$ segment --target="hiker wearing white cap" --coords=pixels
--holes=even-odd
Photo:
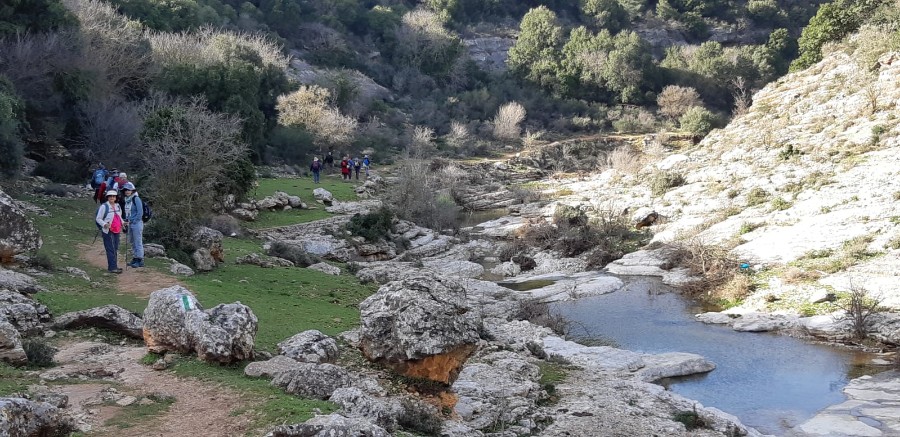
[[[95,220],[96,224],[102,233],[104,246],[106,253],[108,268],[108,272],[120,274],[123,270],[117,267],[117,254],[120,238],[120,234],[124,226],[121,209],[117,201],[118,193],[115,189],[106,191],[106,201],[99,206]]]
[[[143,229],[143,202],[140,198],[133,183],[127,182],[123,187],[125,196],[124,209],[125,224],[127,231],[127,242],[131,244],[133,249],[133,258],[127,265],[134,268],[143,267],[143,263],[144,253],[142,237]]]
[[[313,173],[314,183],[316,184],[320,183],[320,174],[322,167],[322,165],[318,157],[314,157],[313,161],[310,167],[311,172]]]

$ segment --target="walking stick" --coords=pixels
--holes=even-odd
[[[127,231],[127,226],[124,228],[126,229],[125,236],[126,237],[125,242],[125,246],[124,253],[125,257],[123,260],[123,262],[127,261],[128,247],[128,241],[129,237]],[[127,270],[128,264],[129,263],[125,263],[124,271],[125,270]]]
[[[92,246],[96,243],[97,239],[99,236],[102,230],[98,229],[97,233],[96,233],[92,243]]]

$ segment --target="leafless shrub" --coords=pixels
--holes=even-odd
[[[693,294],[704,293],[711,296],[716,289],[731,281],[738,271],[738,263],[725,247],[705,243],[696,237],[675,243],[672,247],[675,263],[689,269],[691,275],[702,279],[685,287],[686,291]]]
[[[541,138],[547,133],[543,130],[535,131],[526,130],[523,139],[522,139],[524,147],[529,148],[534,147],[541,143]]]
[[[279,96],[277,106],[279,123],[286,126],[302,126],[312,133],[320,140],[333,145],[340,145],[348,143],[352,138],[357,126],[356,120],[342,115],[337,109],[329,105],[331,95],[329,91],[321,87],[313,85],[311,86],[302,86],[296,91],[290,94]]]
[[[882,92],[878,83],[878,77],[868,77],[868,82],[863,89],[863,93],[866,105],[869,115],[871,115],[877,112],[879,107],[879,97],[881,96]]]
[[[281,53],[281,47],[263,35],[243,32],[223,31],[209,27],[205,27],[192,32],[173,33],[161,32],[149,33],[148,38],[152,46],[154,62],[163,66],[182,64],[189,64],[203,66],[217,65],[225,62],[228,53],[225,49],[236,46],[247,48],[258,54],[264,66],[272,66],[280,70],[287,69],[289,58]]]
[[[621,146],[606,154],[606,159],[607,165],[611,168],[619,172],[626,174],[637,174],[643,167],[644,163],[642,157],[629,146]]]
[[[732,94],[734,100],[733,117],[740,117],[748,112],[752,102],[752,96],[744,78],[742,77],[738,77],[730,82],[733,89]]]
[[[511,102],[500,106],[497,114],[493,120],[493,133],[496,139],[511,141],[519,138],[521,131],[519,124],[525,119],[526,111],[522,105],[516,102]]]
[[[422,159],[432,154],[433,150],[434,131],[432,128],[425,126],[414,126],[410,134],[410,139],[407,152],[410,157],[416,159]]]
[[[702,106],[703,104],[697,91],[693,88],[674,85],[670,85],[663,88],[657,98],[657,103],[660,113],[671,120],[677,120],[692,107],[697,106]]]
[[[48,110],[58,105],[59,95],[54,88],[52,72],[64,70],[80,63],[79,46],[77,35],[71,32],[53,32],[40,34],[18,34],[0,40],[0,74],[4,75],[13,83],[18,94],[29,99],[29,105],[35,106],[38,111]]]
[[[456,169],[445,167],[431,171],[429,161],[418,159],[406,159],[399,164],[397,181],[390,192],[388,199],[392,209],[398,217],[408,220],[423,226],[439,230],[459,229],[459,213],[460,209],[453,199],[449,187],[459,187],[463,182],[462,173]]]
[[[851,321],[851,332],[855,339],[860,340],[867,338],[866,328],[868,320],[872,314],[875,314],[878,310],[883,298],[879,296],[873,296],[864,287],[851,283],[850,286],[850,293],[847,301],[839,301],[838,306],[845,311],[845,318]]]
[[[216,185],[224,178],[227,166],[247,155],[248,146],[240,140],[241,120],[236,117],[210,111],[203,99],[174,99],[160,95],[156,95],[146,101],[141,111],[145,124],[141,152],[147,175],[142,189],[152,194],[157,215],[176,224],[176,232],[186,232],[204,214],[211,210],[216,202]]]
[[[120,90],[145,90],[155,71],[150,44],[146,38],[140,23],[127,19],[107,3],[96,0],[65,0],[64,4],[79,20],[79,31],[86,49],[83,54],[86,58],[85,62],[101,72],[115,91]]]
[[[139,140],[138,136],[142,127],[141,115],[139,106],[133,103],[116,98],[101,99],[78,104],[77,108],[80,115],[78,118],[82,135],[76,142],[86,151],[85,156],[92,161],[100,161],[108,165],[120,167],[131,159]]]
[[[543,326],[548,328],[556,334],[564,337],[570,332],[570,322],[560,314],[551,312],[549,304],[530,300],[524,300],[520,302],[518,310],[514,318],[518,320],[526,320],[537,325]]]

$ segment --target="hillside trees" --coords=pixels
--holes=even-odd
[[[509,51],[507,63],[511,71],[529,81],[548,89],[552,87],[556,81],[556,74],[559,57],[557,48],[563,39],[563,30],[559,23],[555,13],[543,6],[542,6],[531,10],[521,20],[519,37]]]
[[[5,0],[0,7],[0,37],[18,34],[50,31],[75,24],[76,20],[66,9],[59,0]]]
[[[345,145],[352,140],[357,124],[356,120],[342,115],[338,109],[330,105],[331,97],[328,90],[317,86],[301,86],[299,90],[289,94],[278,97],[277,103],[278,121],[281,125],[291,127],[300,127],[313,134],[319,141],[332,146]]]
[[[882,0],[836,0],[830,3],[823,4],[815,15],[804,29],[798,41],[799,49],[799,56],[791,65],[791,71],[797,71],[809,67],[822,59],[821,47],[827,42],[839,40],[858,29],[864,21],[882,2]]]
[[[22,103],[18,98],[12,85],[6,78],[0,75],[0,176],[7,177],[15,175],[22,158],[22,143],[19,137],[19,132],[22,113]]]

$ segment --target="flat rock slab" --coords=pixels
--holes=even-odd
[[[109,329],[137,339],[143,339],[143,323],[140,317],[133,313],[123,308],[116,305],[105,305],[105,306],[93,308],[86,310],[66,313],[57,317],[54,322],[54,328],[59,329],[72,329],[88,327],[95,327]]]
[[[847,401],[827,408],[809,420],[791,430],[786,436],[793,437],[813,437],[866,436],[876,437],[900,435],[900,371],[890,371],[871,376],[864,376],[853,380],[842,390],[848,397]]]
[[[519,292],[527,296],[531,299],[543,302],[552,302],[570,300],[586,297],[602,295],[616,291],[624,287],[623,281],[618,278],[595,272],[585,272],[572,275],[562,276],[555,274],[548,274],[514,279],[504,282],[513,284],[534,281],[555,281],[552,284],[531,290]]]

